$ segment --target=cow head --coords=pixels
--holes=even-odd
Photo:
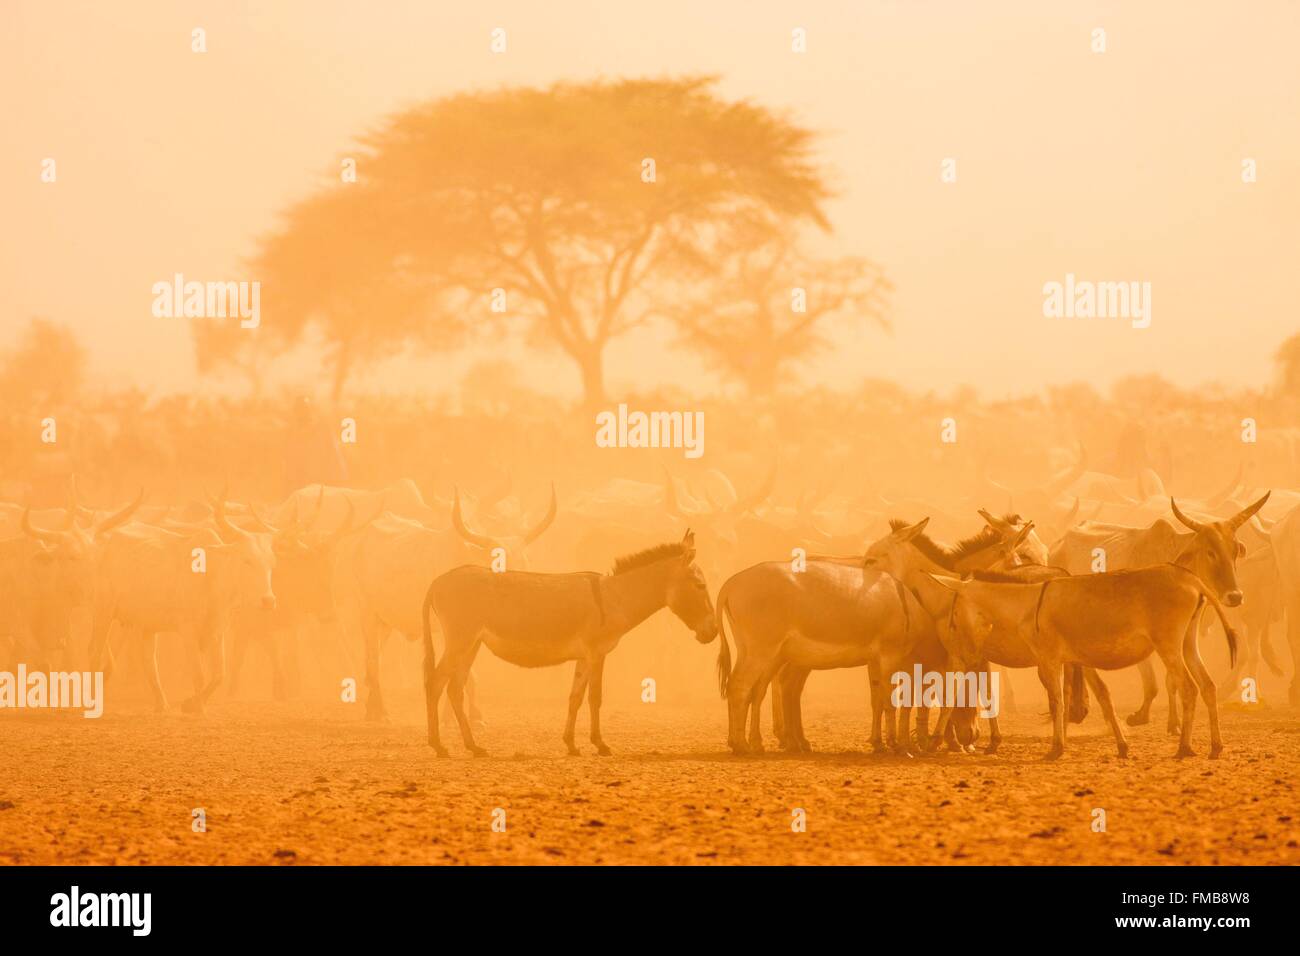
[[[277,606],[271,578],[277,562],[272,533],[245,531],[232,525],[225,516],[224,496],[212,502],[212,515],[221,544],[213,549],[219,557],[227,562],[232,574],[231,582],[235,606],[272,610]]]
[[[489,552],[499,548],[504,550],[512,567],[526,569],[528,565],[526,549],[546,531],[554,521],[557,513],[557,500],[554,484],[552,484],[549,507],[545,516],[533,528],[514,535],[491,536],[471,530],[464,521],[458,487],[454,491],[454,501],[452,511],[452,526],[466,543]]]
[[[42,573],[48,576],[51,588],[70,608],[88,605],[92,591],[94,562],[97,542],[110,531],[128,521],[143,500],[143,488],[132,503],[89,528],[80,527],[76,521],[78,510],[75,500],[69,509],[65,527],[57,532],[34,528],[30,522],[30,508],[24,509],[21,525],[22,533],[39,542],[44,547],[33,554],[34,559],[43,563]]]
[[[1209,522],[1201,522],[1184,515],[1172,497],[1170,503],[1174,516],[1193,533],[1174,562],[1192,571],[1226,606],[1235,607],[1241,605],[1245,597],[1237,584],[1235,562],[1245,554],[1245,546],[1235,538],[1237,530],[1261,509],[1270,496],[1270,492],[1230,518]]]

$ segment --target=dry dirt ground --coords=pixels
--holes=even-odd
[[[994,756],[956,754],[908,759],[864,754],[867,727],[863,710],[806,703],[806,732],[819,754],[736,758],[724,753],[725,718],[721,707],[692,711],[644,705],[639,709],[605,708],[605,736],[616,755],[566,757],[559,739],[563,698],[546,705],[496,705],[480,739],[492,756],[464,757],[453,734],[451,759],[436,759],[411,713],[419,701],[410,700],[396,725],[366,726],[354,705],[218,702],[203,718],[153,714],[142,704],[90,720],[64,713],[5,712],[0,717],[0,864],[192,864],[597,864],[1261,864],[1300,863],[1300,714],[1284,709],[1225,712],[1223,759],[1209,761],[1204,711],[1198,715],[1196,758],[1177,762],[1162,722],[1131,731],[1132,759],[1119,762],[1106,728],[1095,714],[1074,734],[1064,760],[1044,765],[1048,729],[1036,714],[1008,717],[1002,751]],[[206,813],[206,833],[191,829],[196,807]],[[806,813],[806,833],[791,829],[796,807]],[[1092,830],[1096,808],[1105,810],[1106,832]],[[505,811],[505,832],[491,828],[497,807]]]

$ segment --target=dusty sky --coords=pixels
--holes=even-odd
[[[278,211],[335,172],[353,137],[399,107],[459,90],[570,79],[708,72],[722,75],[721,92],[784,109],[825,134],[824,153],[841,194],[831,207],[837,249],[878,259],[896,284],[893,337],[872,331],[849,337],[812,371],[826,383],[846,387],[869,375],[942,391],[965,381],[994,397],[1071,379],[1104,386],[1125,373],[1158,371],[1179,383],[1257,384],[1270,377],[1272,352],[1297,326],[1300,174],[1300,2],[1203,3],[729,2],[582,3],[137,2],[117,4],[5,0],[0,10],[0,347],[34,314],[74,325],[90,348],[98,377],[168,391],[195,385],[187,320],[154,319],[150,285],[179,271],[196,278],[231,277]],[[1042,285],[1069,272],[1086,279],[1152,282],[1152,327],[1043,318]],[[654,375],[673,381],[692,371],[650,343],[627,342],[610,353],[610,388]],[[566,363],[528,357],[532,375],[574,392],[578,379]],[[430,360],[400,364],[386,382],[429,381]],[[509,52],[489,53],[489,30],[508,30]],[[209,53],[190,53],[190,30],[206,28]],[[793,27],[808,30],[808,53],[789,52]],[[1258,183],[1240,182],[1244,157],[1258,160]],[[44,157],[57,159],[58,183],[38,179]],[[956,158],[958,182],[940,182],[940,161]],[[1094,27],[1106,29],[1108,52],[1089,52]],[[305,367],[286,364],[285,376],[306,376]]]

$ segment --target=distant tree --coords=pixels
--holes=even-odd
[[[1287,397],[1300,398],[1300,332],[1286,339],[1278,349],[1274,356],[1277,367],[1278,388]]]
[[[713,77],[558,84],[546,89],[517,88],[452,96],[400,113],[362,141],[355,183],[332,185],[289,211],[283,229],[264,243],[252,266],[264,289],[263,341],[284,348],[313,325],[332,347],[336,390],[353,365],[416,341],[444,349],[458,344],[469,328],[494,321],[519,323],[531,343],[559,349],[577,365],[589,404],[604,401],[604,348],[655,314],[673,281],[716,262],[728,233],[749,223],[827,224],[820,206],[829,192],[811,155],[813,134],[763,107],[718,98]],[[489,307],[494,289],[505,293],[505,312],[493,313]]]
[[[682,342],[700,351],[708,364],[727,377],[741,382],[751,396],[765,395],[790,378],[794,368],[828,348],[834,319],[843,324],[870,324],[889,331],[886,307],[891,285],[877,265],[863,258],[814,259],[801,255],[790,238],[778,232],[760,238],[752,234],[740,237],[730,255],[722,257],[720,272],[710,278],[699,278],[694,295],[667,308],[666,312],[679,328]]]
[[[23,330],[14,346],[0,354],[0,391],[8,402],[19,402],[25,405],[35,402],[61,404],[75,399],[83,387],[86,367],[86,351],[72,330],[47,318],[32,318]]]

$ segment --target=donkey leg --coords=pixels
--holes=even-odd
[[[812,749],[806,738],[802,721],[802,693],[810,672],[807,668],[792,669],[786,680],[786,685],[782,691],[785,701],[785,708],[788,726],[792,724],[793,728],[789,735],[792,739],[798,752],[811,753]]]
[[[1217,702],[1217,690],[1212,679],[1199,654],[1196,638],[1196,633],[1193,629],[1189,634],[1184,646],[1184,660],[1193,683],[1193,688],[1187,693],[1193,704],[1189,709],[1185,704],[1185,719],[1190,725],[1191,719],[1190,713],[1194,712],[1195,688],[1199,688],[1200,695],[1206,705],[1210,730],[1211,745],[1209,755],[1210,759],[1217,759],[1222,750]]]
[[[1131,726],[1137,726],[1149,723],[1151,705],[1158,693],[1158,687],[1153,664],[1149,656],[1137,665],[1142,680],[1143,692],[1143,700],[1140,708],[1125,720]]]
[[[453,658],[449,665],[449,677],[448,693],[456,719],[460,729],[464,746],[474,756],[485,756],[488,752],[476,744],[464,706],[466,678],[479,647],[479,642],[475,641],[462,653]]]
[[[1128,755],[1128,744],[1124,732],[1116,714],[1113,705],[1108,689],[1095,669],[1091,668],[1083,668],[1083,674],[1085,679],[1097,698],[1104,717],[1111,728],[1115,738],[1119,757],[1124,760]]]
[[[1053,744],[1044,760],[1056,760],[1063,754],[1065,743],[1062,676],[1063,668],[1059,662],[1038,664],[1038,673],[1047,693],[1053,725]]]
[[[786,750],[791,749],[788,745],[787,729],[785,721],[784,681],[789,665],[780,668],[771,686],[772,731],[782,749]],[[755,723],[758,717],[754,716]]]
[[[577,714],[586,690],[588,678],[588,665],[586,659],[579,659],[575,664],[575,669],[568,702],[568,711],[563,739],[569,754],[575,756],[580,755],[580,751],[576,747],[574,739],[575,735]]]
[[[1179,691],[1181,682],[1177,670],[1166,670],[1166,687],[1169,700],[1169,704],[1166,731],[1170,735],[1178,734],[1180,730],[1179,705]]]
[[[749,724],[747,740],[750,751],[754,753],[763,753],[765,749],[763,743],[761,731],[761,715],[762,705],[767,691],[770,686],[773,692],[773,706],[775,711],[779,697],[777,689],[779,683],[779,679],[761,683],[755,687],[749,709]]]
[[[588,691],[588,699],[591,743],[596,746],[598,755],[607,756],[612,753],[603,741],[600,729],[600,708],[602,699],[604,655],[594,659],[589,666]]]

